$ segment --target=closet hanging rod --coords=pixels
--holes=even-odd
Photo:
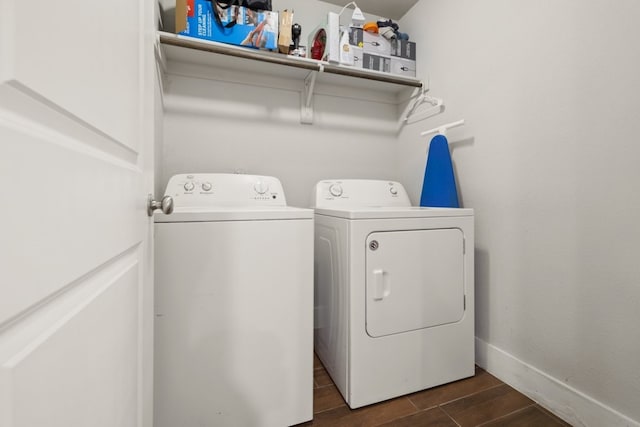
[[[435,133],[445,135],[447,130],[456,127],[464,125],[465,121],[466,120],[462,119],[461,120],[449,123],[420,133],[420,136],[426,136]]]

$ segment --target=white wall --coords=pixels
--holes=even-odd
[[[417,203],[422,180],[426,142],[415,137],[420,130],[463,118],[468,124],[449,133],[463,206],[476,209],[476,333],[484,362],[493,370],[510,377],[532,395],[543,392],[531,379],[534,370],[578,399],[561,403],[548,398],[545,403],[576,424],[609,425],[576,403],[581,399],[608,413],[621,425],[640,425],[640,215],[640,108],[638,97],[640,90],[640,3],[634,0],[593,1],[423,0],[400,23],[420,45],[418,69],[430,77],[431,94],[446,99],[447,113],[405,129],[400,138],[399,175]],[[515,373],[496,362],[499,353],[516,364]]]
[[[257,87],[249,89],[233,84],[173,76],[166,105],[170,106],[165,115],[165,137],[161,183],[165,184],[173,174],[191,172],[237,172],[276,176],[282,181],[288,204],[295,206],[309,206],[311,191],[317,180],[334,178],[366,178],[395,179],[395,154],[396,142],[387,134],[375,131],[368,132],[366,126],[347,127],[334,129],[322,124],[323,120],[335,123],[341,120],[330,116],[340,113],[349,114],[350,109],[369,109],[370,117],[361,119],[374,127],[396,111],[386,111],[388,107],[372,107],[361,101],[316,97],[315,125],[300,125],[299,93],[294,91],[289,92]],[[182,102],[198,103],[198,108],[181,108]],[[195,93],[208,94],[197,100]],[[255,97],[261,100],[259,105],[253,104]]]

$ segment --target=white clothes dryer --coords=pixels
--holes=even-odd
[[[182,174],[170,178],[165,194],[173,197],[175,208],[171,215],[155,214],[155,354],[154,409],[155,427],[198,426],[267,426],[280,427],[312,420],[313,409],[313,210],[288,207],[280,181],[273,177],[226,174]]]
[[[355,408],[414,392],[474,375],[474,218],[472,209],[434,208],[412,207],[405,190],[399,182],[367,180],[324,180],[315,185],[313,199],[315,206],[315,350],[349,406]]]

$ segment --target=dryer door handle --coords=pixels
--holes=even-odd
[[[390,295],[390,288],[389,279],[385,280],[385,271],[381,269],[376,269],[372,271],[374,280],[373,293],[373,299],[377,301],[384,299]]]

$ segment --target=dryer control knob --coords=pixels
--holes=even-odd
[[[395,187],[390,187],[390,189],[389,190],[392,195],[397,195],[398,191]]]
[[[212,188],[212,184],[209,182],[206,182],[202,183],[202,190],[205,191],[210,191]]]
[[[184,186],[185,191],[193,191],[195,187],[195,184],[193,182],[189,181],[185,183]]]
[[[266,193],[269,189],[269,188],[268,184],[261,181],[259,181],[254,184],[254,189],[257,193],[262,195],[262,194]]]
[[[339,197],[342,195],[343,191],[342,187],[340,185],[336,184],[332,184],[329,188],[329,191],[331,195],[335,197]]]

